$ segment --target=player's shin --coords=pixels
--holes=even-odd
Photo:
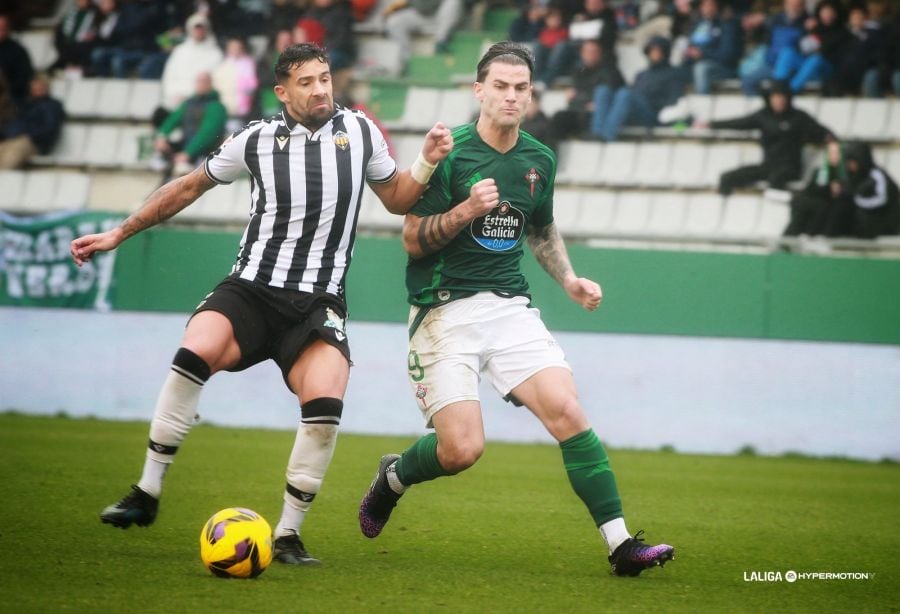
[[[275,538],[294,533],[299,533],[303,520],[321,486],[326,471],[334,452],[343,405],[340,399],[324,397],[305,402],[301,408],[301,420],[290,457],[286,474],[287,481],[285,489],[282,515],[274,531]]]
[[[438,439],[433,432],[419,439],[403,453],[396,463],[396,477],[400,483],[391,483],[389,475],[389,483],[392,489],[400,495],[406,487],[422,482],[429,481],[443,476],[452,475],[440,464],[437,454]]]
[[[169,373],[160,392],[151,423],[147,453],[141,478],[137,485],[140,489],[156,498],[160,496],[164,476],[184,438],[190,429],[195,419],[198,402],[203,386],[210,376],[210,367],[202,358],[186,348],[180,348],[176,353]]]
[[[623,519],[622,505],[613,473],[610,467],[607,454],[601,442],[591,428],[560,443],[564,464],[571,484],[576,493],[583,501],[606,542],[611,554],[617,546],[630,537]]]

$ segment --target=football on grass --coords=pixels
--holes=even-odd
[[[253,578],[262,573],[272,561],[272,534],[270,526],[262,516],[249,509],[236,507],[223,509],[212,516],[203,527],[200,536],[200,553],[203,564],[216,576],[228,578]]]

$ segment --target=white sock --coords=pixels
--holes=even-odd
[[[327,468],[330,463],[335,448],[338,426],[334,424],[309,424],[300,422],[286,472],[287,483],[285,488],[282,515],[273,533],[276,538],[293,532],[298,533],[305,516],[321,486]]]
[[[171,463],[161,462],[148,456],[145,460],[142,474],[137,486],[142,490],[155,498],[159,499],[161,494],[163,480],[168,469]]]
[[[397,494],[403,494],[409,487],[401,482],[396,473],[396,461],[389,466],[386,472],[386,476],[389,487]]]
[[[609,521],[599,526],[600,532],[607,544],[610,556],[618,546],[631,537],[626,527],[624,519],[620,517]]]

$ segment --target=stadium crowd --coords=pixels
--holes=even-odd
[[[772,142],[762,114],[711,125],[696,121],[682,105],[688,94],[736,91],[766,99],[765,113],[771,114],[771,92],[776,89],[790,101],[795,94],[877,97],[900,96],[900,8],[885,0],[551,0],[514,0],[516,15],[509,24],[508,37],[532,47],[536,60],[535,87],[538,97],[524,125],[552,147],[568,138],[617,141],[629,125],[650,129],[663,125],[760,128],[766,157],[758,169],[740,169],[722,176],[721,194],[761,179],[780,189],[802,178],[799,143],[820,144],[844,138],[825,127],[797,132],[789,164],[769,160]],[[353,70],[358,58],[358,31],[379,32],[397,42],[404,65],[412,53],[412,34],[429,33],[437,54],[448,53],[454,33],[478,0],[67,0],[53,28],[57,59],[48,70],[71,78],[90,77],[160,79],[163,102],[150,119],[158,134],[153,145],[167,174],[184,172],[216,146],[222,135],[253,118],[274,114],[281,108],[272,91],[274,58],[289,44],[308,41],[325,45],[334,74],[335,100],[347,106],[360,106],[351,97]],[[0,1],[0,164],[7,168],[22,167],[32,156],[49,151],[59,137],[63,116],[59,103],[48,96],[45,77],[36,74],[25,50],[11,35],[13,29],[28,26],[20,4]],[[617,51],[623,38],[643,49],[647,67],[626,79]],[[548,116],[540,109],[540,92],[564,89],[568,106]],[[891,214],[882,234],[900,234],[900,214]],[[793,124],[804,112],[787,106]],[[891,190],[879,190],[889,204]],[[846,228],[837,234],[860,234]],[[783,115],[775,112],[774,127]]]

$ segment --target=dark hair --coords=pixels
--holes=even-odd
[[[274,67],[275,78],[279,83],[288,78],[292,69],[307,62],[317,60],[328,64],[328,59],[324,48],[314,43],[302,43],[288,46],[279,56]]]
[[[530,49],[524,45],[510,41],[503,41],[494,44],[487,50],[477,65],[476,81],[483,83],[486,77],[491,64],[496,61],[507,64],[527,66],[530,78],[533,74],[534,70],[534,58]]]

